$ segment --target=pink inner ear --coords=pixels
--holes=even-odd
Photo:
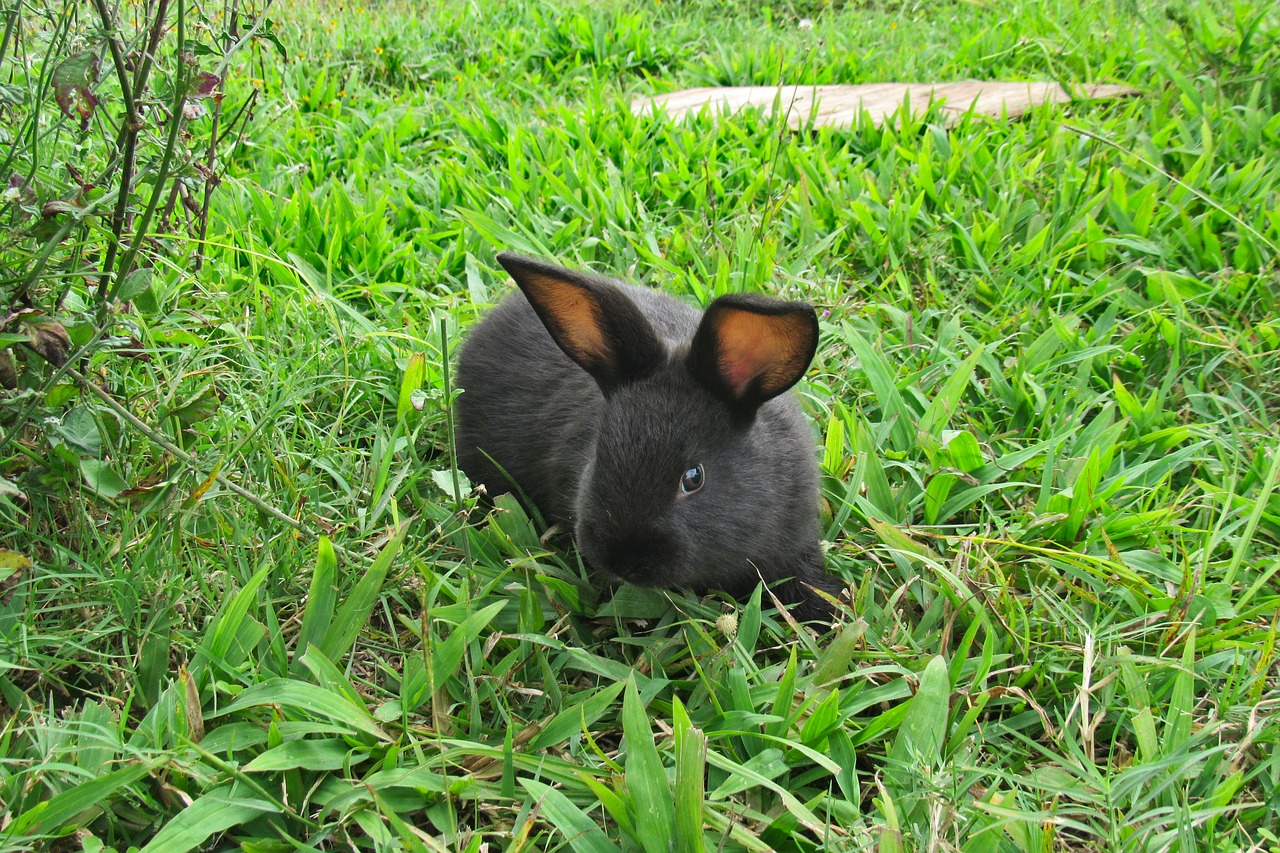
[[[720,363],[722,374],[735,397],[740,397],[745,394],[750,384],[760,374],[762,360],[767,361],[768,340],[757,324],[733,322],[736,331],[734,335],[724,335],[721,339]]]
[[[793,357],[794,346],[789,335],[793,324],[789,318],[758,314],[750,311],[731,310],[724,316],[719,328],[719,364],[723,378],[735,397],[743,397],[756,379],[763,377],[767,386],[776,382],[775,374],[785,369]]]
[[[596,312],[596,302],[587,291],[571,283],[542,274],[529,274],[524,280],[532,298],[539,302],[553,318],[559,334],[558,342],[567,353],[581,363],[600,361],[609,357],[610,351]]]

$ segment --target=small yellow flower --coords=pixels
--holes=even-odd
[[[337,93],[339,98],[343,98],[347,95],[346,94],[345,90],[341,90]]]
[[[260,88],[264,85],[264,81],[260,79],[256,78],[252,78],[250,82],[252,86],[256,88]]]
[[[382,47],[376,47],[375,49],[375,53],[379,55],[383,54],[383,52],[384,52]]]

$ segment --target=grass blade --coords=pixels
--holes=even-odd
[[[366,573],[360,579],[338,611],[329,630],[315,644],[326,658],[332,661],[341,661],[352,647],[359,632],[364,627],[381,592],[384,580],[407,535],[409,525],[407,521],[399,526]]]
[[[570,849],[578,853],[619,853],[620,848],[610,842],[600,827],[584,812],[560,791],[536,780],[521,778],[519,782],[536,801],[549,823],[563,835]]]
[[[635,809],[634,823],[638,837],[645,850],[651,853],[670,851],[675,843],[675,812],[671,791],[645,710],[633,681],[628,681],[624,696],[622,718],[626,752],[625,775],[626,790],[630,793]]]

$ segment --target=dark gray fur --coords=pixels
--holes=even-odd
[[[831,608],[808,588],[835,589],[824,569],[819,543],[818,480],[813,434],[790,390],[746,411],[732,408],[688,363],[691,343],[703,315],[694,308],[661,293],[509,255],[499,257],[519,282],[521,264],[621,294],[639,308],[640,315],[620,318],[610,335],[658,342],[658,359],[635,378],[596,379],[561,350],[523,293],[511,293],[472,330],[460,353],[457,371],[456,428],[459,465],[473,483],[484,483],[490,495],[512,490],[495,461],[549,520],[570,525],[590,567],[639,586],[720,589],[738,596],[750,592],[758,582],[788,580],[774,589],[803,618],[828,617]],[[705,485],[698,493],[676,500],[682,474],[693,463],[705,466]],[[740,295],[737,303],[813,312],[808,306]]]

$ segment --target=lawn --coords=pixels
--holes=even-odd
[[[11,0],[0,61],[5,175],[0,252],[0,676],[0,850],[820,851],[1276,851],[1280,840],[1280,10],[1227,2],[692,2],[277,2],[258,17],[186,5]],[[494,255],[508,249],[647,283],[700,304],[742,290],[811,301],[822,319],[818,357],[798,389],[813,425],[827,567],[846,589],[834,631],[797,626],[760,590],[750,599],[606,588],[590,579],[575,549],[505,497],[489,515],[451,464],[451,360],[470,325],[510,289]],[[969,79],[1126,83],[1134,98],[1035,110],[1015,121],[921,111],[879,127],[787,129],[781,117],[634,118],[631,97],[693,86]],[[157,13],[167,20],[150,95],[129,106],[114,75],[139,74],[138,55],[108,51],[102,33],[142,45]],[[101,76],[82,88],[51,69],[76,50],[99,56]],[[129,108],[149,118],[133,161],[118,155]],[[163,104],[188,86],[184,125]],[[127,160],[140,179],[122,194],[118,173]]]

